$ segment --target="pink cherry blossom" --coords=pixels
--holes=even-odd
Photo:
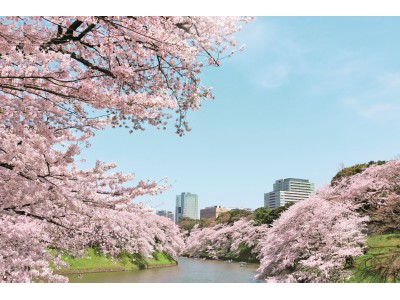
[[[125,127],[131,131],[144,129],[145,124],[162,128],[175,112],[177,133],[181,135],[190,128],[185,118],[188,110],[198,109],[206,98],[212,97],[211,90],[201,84],[199,77],[204,64],[218,65],[231,42],[231,35],[240,29],[239,23],[248,22],[251,18],[231,17],[0,17],[0,244],[0,282],[26,282],[35,279],[47,281],[61,281],[60,277],[53,275],[48,263],[59,264],[56,258],[49,257],[45,249],[60,248],[79,254],[85,246],[96,244],[106,253],[116,254],[122,249],[148,256],[155,250],[165,251],[175,257],[179,254],[183,244],[178,228],[171,222],[150,212],[136,199],[141,196],[158,194],[168,187],[165,181],[139,181],[133,183],[134,175],[118,172],[114,163],[97,162],[93,167],[81,170],[75,162],[85,147],[90,147],[90,138],[99,130],[109,127]]]
[[[331,201],[343,201],[348,200],[359,206],[360,213],[370,216],[369,229],[371,233],[388,233],[400,231],[400,160],[392,160],[382,164],[374,164],[366,168],[363,172],[344,178],[329,188],[324,189],[322,197]]]
[[[257,277],[264,278],[269,282],[332,282],[343,281],[351,275],[346,267],[346,263],[351,257],[363,254],[365,246],[365,223],[369,217],[362,217],[355,211],[356,207],[350,202],[338,202],[328,201],[322,198],[317,194],[305,200],[298,202],[282,214],[279,219],[274,222],[265,237],[260,244],[261,250],[260,255],[261,259]]]
[[[239,254],[240,250],[239,245],[245,245],[253,250],[252,251],[256,257],[260,250],[259,247],[259,243],[265,235],[267,231],[267,225],[256,226],[254,221],[242,219],[235,222],[231,225],[223,224],[219,224],[212,227],[198,228],[197,224],[186,239],[186,246],[183,252],[188,255],[194,257],[198,257],[203,254],[213,258],[217,258],[226,256],[230,252],[234,254]]]

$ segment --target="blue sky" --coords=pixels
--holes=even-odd
[[[175,195],[185,192],[198,193],[200,208],[213,205],[256,208],[263,206],[263,194],[270,191],[275,180],[288,177],[308,178],[318,186],[329,182],[338,170],[340,162],[347,166],[372,160],[385,160],[392,159],[400,154],[400,58],[400,17],[258,17],[255,21],[243,27],[243,31],[236,35],[239,44],[246,44],[246,50],[223,61],[220,68],[207,68],[202,77],[205,84],[213,87],[215,99],[206,101],[201,110],[189,113],[189,123],[193,129],[183,137],[178,137],[172,130],[158,131],[153,128],[130,135],[126,130],[110,129],[99,132],[91,141],[92,147],[83,153],[90,164],[97,159],[116,162],[120,171],[135,173],[138,179],[161,179],[167,175],[172,187],[161,195],[155,197],[147,205],[174,211]],[[149,197],[140,199],[149,202]]]

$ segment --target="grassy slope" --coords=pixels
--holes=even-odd
[[[166,264],[170,264],[175,262],[168,254],[161,252],[154,252],[153,254],[153,258],[150,258],[146,259],[146,261],[149,266]]]
[[[111,258],[111,257],[102,255],[98,250],[91,248],[87,248],[83,257],[73,257],[67,254],[62,255],[62,260],[68,263],[69,267],[67,268],[63,268],[59,271],[68,270],[90,270],[88,269],[97,270],[101,269],[116,270],[132,270],[141,269],[158,265],[169,264],[175,264],[176,262],[168,254],[161,252],[155,252],[152,258],[145,259],[141,255],[124,252],[120,253],[117,258]]]
[[[111,269],[119,269],[124,268],[128,270],[137,269],[137,265],[132,263],[129,259],[113,259],[109,257],[100,254],[96,249],[88,248],[83,256],[75,258],[69,255],[63,255],[62,260],[68,263],[69,267],[67,269],[71,270],[94,269],[108,268]]]
[[[400,268],[400,233],[396,233],[394,234],[388,234],[369,236],[367,240],[368,249],[365,255],[355,258],[354,262],[353,275],[350,282],[362,282],[366,283],[377,282],[396,282],[392,274],[395,274],[396,270]],[[399,282],[400,274],[397,274],[397,282]]]

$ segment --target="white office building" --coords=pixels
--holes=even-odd
[[[308,198],[315,191],[315,187],[313,183],[309,182],[309,180],[305,179],[289,178],[277,180],[273,185],[273,191],[268,193],[264,193],[264,206],[272,209],[281,206],[283,206],[287,203],[295,202],[303,200]]]

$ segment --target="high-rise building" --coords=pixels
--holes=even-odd
[[[272,208],[276,208],[280,206],[283,206],[287,203],[295,202],[306,199],[315,191],[315,187],[313,183],[309,182],[309,180],[305,179],[289,178],[277,180],[273,185],[273,191],[268,193],[264,193],[264,207]]]
[[[214,206],[210,207],[207,207],[203,209],[200,210],[200,219],[205,219],[216,218],[222,213],[230,210],[231,209],[220,206]]]
[[[180,194],[182,195],[177,195],[176,198],[176,207],[175,220],[177,224],[182,217],[186,217],[194,219],[199,219],[198,214],[198,197],[196,194],[192,194],[189,192],[184,192]]]
[[[174,214],[170,211],[162,210],[160,210],[156,212],[157,215],[165,217],[169,219],[174,222]]]

